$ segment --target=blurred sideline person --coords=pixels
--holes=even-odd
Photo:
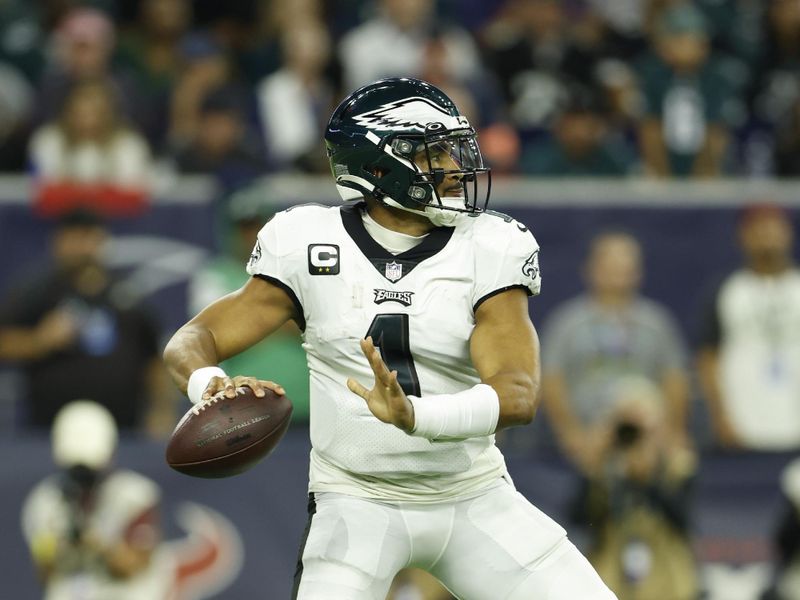
[[[52,458],[61,471],[36,485],[24,502],[22,510],[22,526],[25,539],[44,586],[43,600],[165,600],[173,582],[171,562],[154,560],[161,538],[158,510],[161,492],[153,481],[132,471],[111,468],[117,441],[117,429],[111,414],[99,404],[85,400],[70,402],[58,413],[52,428]]]
[[[228,250],[197,271],[189,281],[188,294],[189,314],[194,315],[216,300],[240,288],[248,279],[248,273],[243,269],[257,240],[259,230],[275,211],[266,199],[260,186],[254,185],[234,194],[229,200],[226,216],[231,226],[226,245]],[[225,361],[223,365],[226,371],[234,373],[251,373],[261,379],[279,379],[293,405],[292,418],[294,422],[308,422],[309,376],[305,352],[301,345],[300,332],[293,320],[268,338],[255,346]]]
[[[648,378],[661,388],[670,435],[685,442],[688,399],[687,355],[677,325],[664,307],[639,295],[643,267],[640,245],[634,237],[622,231],[608,231],[598,235],[591,241],[585,269],[587,292],[559,306],[546,322],[543,339],[543,398],[550,423],[562,449],[578,468],[587,473],[602,436],[602,423],[613,406],[613,392],[620,378],[634,375]]]
[[[246,270],[253,275],[241,289],[210,305],[175,334],[165,349],[165,360],[176,382],[195,404],[215,402],[217,393],[233,399],[237,385],[284,393],[279,384],[221,370],[217,364],[265,338],[292,319],[303,329],[311,376],[311,435],[309,523],[298,561],[293,597],[305,600],[383,600],[397,571],[410,565],[425,569],[441,581],[456,597],[474,600],[547,598],[551,600],[612,600],[612,594],[559,526],[516,492],[494,439],[494,431],[531,422],[536,409],[539,374],[538,340],[529,316],[527,296],[540,292],[538,245],[527,227],[503,215],[484,212],[488,189],[478,196],[479,183],[487,176],[471,125],[442,91],[417,79],[385,79],[356,90],[335,110],[325,131],[332,172],[343,200],[356,200],[341,207],[303,205],[278,213],[262,228]]]
[[[630,376],[620,379],[615,387],[613,411],[602,423],[603,439],[594,458],[596,462],[591,475],[585,482],[579,504],[580,520],[590,528],[594,536],[588,557],[603,579],[621,600],[696,600],[699,592],[697,573],[689,537],[688,522],[690,487],[696,468],[695,456],[669,436],[664,416],[665,406],[660,389],[644,377]]]
[[[714,295],[703,324],[698,355],[699,373],[717,444],[723,447],[770,451],[800,449],[800,276],[792,257],[794,233],[788,214],[779,205],[757,204],[743,210],[739,218],[738,238],[745,264],[724,279]]]
[[[51,244],[51,255],[46,265],[30,265],[23,279],[12,286],[0,306],[0,359],[18,364],[26,375],[27,395],[22,404],[23,427],[44,429],[50,427],[58,410],[74,398],[90,397],[110,410],[119,428],[127,430],[146,428],[154,434],[167,433],[174,424],[174,392],[169,389],[165,371],[158,358],[158,329],[152,317],[140,307],[130,305],[114,285],[114,278],[103,262],[110,234],[103,222],[93,213],[78,210],[62,217],[56,225]]]

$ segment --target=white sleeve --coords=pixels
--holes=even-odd
[[[475,262],[475,280],[472,301],[474,311],[484,301],[496,294],[508,289],[519,288],[523,289],[530,295],[538,295],[541,287],[541,275],[539,265],[539,245],[530,231],[523,225],[514,220],[503,221],[491,214],[485,217],[500,220],[500,224],[494,223],[492,228],[481,236],[477,244]]]
[[[266,278],[273,278],[287,283],[287,274],[283,272],[283,262],[286,252],[282,252],[280,225],[282,214],[278,213],[267,222],[258,233],[256,242],[246,267],[247,273],[253,276],[262,276]]]
[[[260,231],[246,267],[246,272],[252,276],[261,278],[284,290],[295,305],[300,315],[304,315],[295,272],[290,256],[293,250],[292,240],[285,240],[282,236],[292,232],[292,228],[285,224],[287,211],[283,211],[274,215],[271,220],[266,223]]]

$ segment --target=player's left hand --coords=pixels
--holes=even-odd
[[[382,359],[379,351],[374,345],[370,336],[360,342],[360,346],[372,369],[375,377],[373,389],[368,389],[352,378],[348,378],[347,385],[352,392],[364,398],[368,407],[375,417],[383,422],[392,424],[404,431],[409,432],[413,429],[415,423],[413,406],[402,389],[397,378],[397,371],[390,371]]]

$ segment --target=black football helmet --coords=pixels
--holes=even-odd
[[[345,201],[371,195],[385,204],[425,215],[436,225],[452,224],[459,214],[482,212],[487,206],[491,189],[490,169],[484,166],[474,130],[447,95],[429,83],[411,78],[388,78],[369,84],[352,93],[334,111],[326,129],[325,140],[332,171],[340,194]],[[458,182],[462,190],[459,196],[440,195],[438,189],[448,176]],[[485,178],[485,186],[479,182]]]

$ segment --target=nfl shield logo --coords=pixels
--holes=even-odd
[[[386,264],[385,269],[385,278],[392,282],[395,282],[402,278],[402,264],[398,264],[398,263],[394,261]]]

